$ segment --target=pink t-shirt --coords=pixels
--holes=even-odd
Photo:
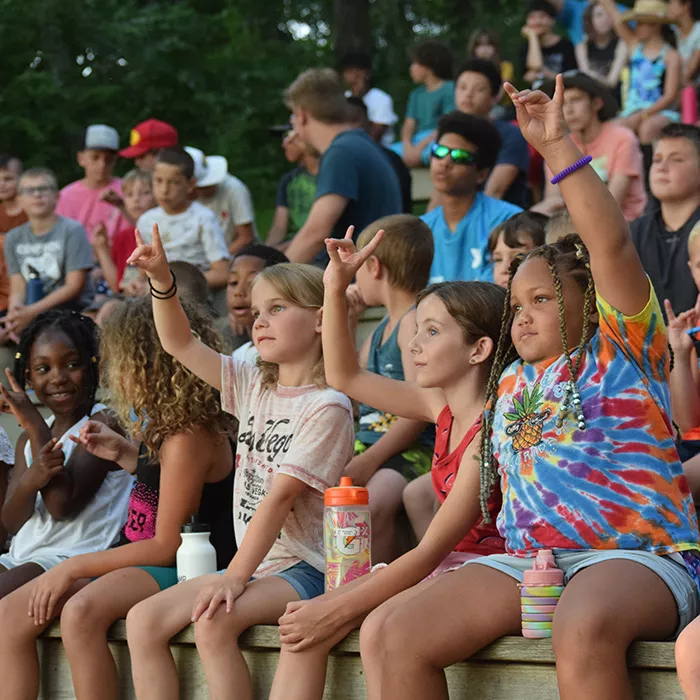
[[[111,189],[122,196],[121,181],[116,177],[107,186],[97,189],[92,189],[87,187],[82,180],[76,181],[68,185],[61,190],[56,212],[60,215],[78,221],[85,227],[89,241],[92,242],[95,229],[102,223],[106,226],[110,242],[118,231],[129,226],[130,222],[122,216],[117,208],[99,199],[105,191]]]
[[[258,506],[271,489],[278,474],[285,474],[301,481],[307,486],[297,498],[278,538],[255,573],[256,577],[277,573],[304,561],[320,571],[324,571],[323,494],[326,488],[337,484],[345,467],[353,455],[354,435],[351,403],[345,395],[330,389],[319,389],[315,386],[262,388],[260,370],[254,365],[222,355],[222,408],[239,419],[239,426],[233,501],[233,514],[236,542],[240,545]]]
[[[647,196],[644,185],[644,170],[642,153],[636,136],[630,129],[612,122],[604,122],[601,134],[593,141],[584,145],[578,138],[578,134],[572,133],[571,137],[583,154],[592,156],[591,166],[607,185],[614,175],[625,175],[631,178],[629,189],[621,207],[623,214],[627,221],[632,221],[643,214],[647,201]],[[547,168],[547,178],[553,177],[551,171]]]

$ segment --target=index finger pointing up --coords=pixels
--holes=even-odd
[[[9,368],[5,368],[5,372],[11,387],[14,392],[22,392],[22,389],[16,379],[14,375]]]

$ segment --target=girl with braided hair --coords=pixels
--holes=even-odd
[[[488,387],[480,457],[482,509],[499,475],[504,504],[498,517],[499,532],[505,537],[507,552],[474,560],[388,612],[380,607],[364,622],[361,644],[366,672],[380,676],[381,700],[448,697],[443,668],[470,655],[501,636],[520,633],[520,594],[517,586],[539,549],[552,549],[567,582],[554,614],[552,633],[560,698],[632,699],[633,693],[626,666],[626,650],[635,639],[658,640],[673,638],[698,612],[698,528],[696,514],[674,443],[668,384],[670,357],[661,309],[635,250],[624,217],[606,187],[568,136],[563,110],[563,80],[558,75],[553,100],[541,92],[505,87],[515,106],[521,131],[554,173],[581,240],[574,236],[535,250],[512,262],[502,328]],[[520,358],[508,364],[507,352],[512,343]]]
[[[11,389],[0,388],[3,412],[12,413],[24,431],[17,441],[14,471],[2,512],[3,524],[15,535],[8,554],[0,556],[0,599],[75,554],[106,549],[117,539],[126,514],[132,478],[114,462],[96,457],[71,440],[89,419],[104,424],[113,421],[95,397],[99,381],[99,347],[98,330],[92,320],[73,311],[53,310],[37,316],[21,335],[13,374],[7,371]],[[31,387],[40,401],[53,413],[46,422],[24,391],[26,384]]]

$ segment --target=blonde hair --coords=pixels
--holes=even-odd
[[[695,242],[696,240],[700,239],[700,221],[694,225],[689,235],[688,242],[688,250],[690,251],[691,247]]]
[[[357,248],[363,248],[368,244],[380,229],[384,229],[384,236],[373,255],[386,267],[390,284],[399,288],[416,294],[425,288],[429,281],[434,252],[434,244],[431,230],[420,218],[407,214],[400,214],[381,218],[371,224],[362,231],[357,240]]]
[[[349,110],[341,80],[337,73],[333,69],[324,68],[322,69],[309,69],[300,74],[297,78],[287,89],[284,96],[286,104],[290,110],[297,108],[307,110],[315,120],[328,124],[334,124],[345,123],[349,118]]]
[[[265,269],[257,275],[253,283],[253,287],[263,281],[272,285],[281,297],[292,305],[306,309],[322,309],[324,296],[323,273],[319,268],[307,264],[291,263],[281,263]],[[257,364],[261,371],[262,383],[265,388],[272,388],[277,384],[279,376],[279,365],[258,358]],[[313,379],[316,386],[324,389],[327,385],[322,353],[320,358],[313,368]]]
[[[146,183],[150,187],[152,188],[152,177],[150,173],[137,169],[132,169],[121,179],[122,191],[133,186],[138,181]]]
[[[572,219],[567,209],[553,215],[545,225],[545,240],[546,244],[550,245],[571,234],[576,234],[576,230]]]
[[[102,347],[103,351],[102,371],[104,384],[109,389],[111,401],[123,425],[146,444],[151,456],[155,456],[165,439],[175,434],[202,427],[222,436],[229,432],[230,421],[222,411],[218,391],[196,376],[164,350],[158,337],[153,317],[151,299],[145,298],[121,302],[104,323]],[[182,304],[194,334],[206,345],[217,351],[221,351],[221,340],[209,317],[197,306],[183,299]]]

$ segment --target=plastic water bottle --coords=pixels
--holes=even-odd
[[[351,478],[342,476],[339,487],[330,488],[325,491],[324,502],[324,531],[326,562],[325,590],[329,591],[369,573],[371,566],[371,527],[369,505],[369,494],[366,488],[353,486]]]
[[[216,551],[210,541],[210,530],[207,524],[197,522],[193,515],[190,522],[181,527],[181,544],[177,551],[176,560],[178,581],[180,582],[204,575],[217,572]]]
[[[564,572],[556,566],[552,550],[539,550],[532,569],[524,572],[523,581],[520,585],[521,597],[521,607],[522,633],[524,637],[534,639],[552,637],[552,622],[555,609],[564,587]]]
[[[39,273],[33,266],[28,266],[29,278],[26,284],[25,295],[25,304],[30,305],[39,301],[44,297],[44,292],[43,283]]]

